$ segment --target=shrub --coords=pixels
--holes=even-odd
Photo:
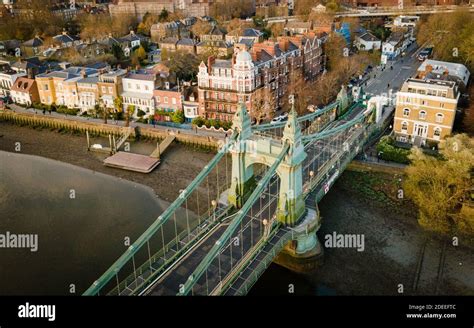
[[[204,124],[204,119],[201,117],[199,116],[197,117],[192,120],[192,124],[197,126],[200,127]]]
[[[377,151],[381,159],[395,162],[405,164],[409,164],[410,162],[407,156],[410,154],[410,150],[405,149],[394,146],[394,139],[389,136],[382,137],[377,145]]]
[[[141,118],[147,114],[142,110],[140,109],[139,111],[138,109],[137,116]]]
[[[180,123],[178,124],[184,123],[185,118],[184,115],[184,111],[182,110],[177,110],[172,114],[171,118],[174,123]]]
[[[55,110],[59,113],[62,113],[68,115],[77,115],[77,114],[80,110],[77,108],[69,108],[63,105],[61,105]],[[53,107],[49,108],[52,109],[53,109]]]

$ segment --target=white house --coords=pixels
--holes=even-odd
[[[144,116],[153,115],[155,107],[154,92],[156,84],[156,74],[150,70],[137,70],[129,73],[122,79],[123,89],[122,95],[124,110],[126,110],[129,105],[135,106],[135,111],[132,115],[136,118],[139,117],[139,112],[142,111],[146,114]]]
[[[11,89],[11,93],[10,95],[13,101],[18,104],[29,106],[35,103],[39,102],[39,95],[36,82],[33,78],[18,77],[15,82]]]
[[[5,68],[4,70],[0,70],[0,96],[8,96],[10,93],[10,91],[15,82],[17,78],[22,77],[28,75],[25,73],[19,73],[9,68]]]
[[[463,87],[467,86],[470,77],[470,73],[465,65],[457,63],[447,62],[427,59],[420,65],[417,71],[418,75],[422,75],[426,78],[435,79],[440,79],[446,76],[450,80],[455,82]]]
[[[192,122],[193,119],[199,116],[199,108],[198,93],[198,89],[195,87],[190,86],[190,87],[185,88],[183,94],[183,109],[186,123],[187,122]]]
[[[394,59],[400,55],[404,49],[405,32],[401,31],[396,31],[398,32],[393,32],[390,36],[386,41],[387,42],[382,43],[382,57],[384,57],[391,60]]]
[[[359,50],[377,50],[381,48],[381,40],[380,40],[372,34],[370,32],[366,32],[355,36],[354,44],[357,48]]]
[[[419,16],[404,16],[403,15],[396,17],[394,20],[393,25],[399,27],[415,27],[419,20]]]

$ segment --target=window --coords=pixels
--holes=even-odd
[[[172,100],[172,104],[175,105],[176,105],[176,98],[173,97]]]
[[[140,90],[140,85],[138,84],[136,84],[136,89],[139,90]]]
[[[164,97],[164,103],[166,103],[167,105],[168,101],[168,97]]]
[[[434,135],[433,133],[434,139],[435,139],[439,140],[440,138],[441,132],[441,128],[437,127],[434,130]]]
[[[47,84],[44,85],[44,90],[47,91],[49,90],[49,85]]]
[[[419,119],[425,120],[426,118],[426,112],[424,111],[420,111],[419,115]]]
[[[406,122],[402,122],[402,124],[401,128],[402,132],[406,133],[408,129],[408,123]]]
[[[410,109],[406,108],[403,110],[403,115],[404,117],[408,117],[410,114]]]
[[[444,115],[440,113],[437,113],[436,116],[436,122],[438,123],[442,123],[444,118]]]
[[[145,85],[145,90],[148,91],[149,89],[148,85]]]
[[[156,96],[156,99],[158,103],[161,102],[160,96]]]
[[[113,87],[109,86],[108,88],[109,94],[113,94]]]
[[[101,87],[102,93],[106,93],[107,91],[106,92],[106,87],[104,86]]]
[[[128,89],[131,89],[132,88],[131,83],[126,84],[128,85]]]

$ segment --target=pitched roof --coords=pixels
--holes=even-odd
[[[254,43],[254,39],[252,38],[241,38],[241,41],[240,39],[239,43],[244,44],[249,48],[251,48],[252,47]]]
[[[30,79],[26,77],[19,77],[15,82],[11,88],[12,91],[25,92],[29,92],[31,89],[35,84],[36,83],[34,79]]]
[[[63,43],[67,43],[76,41],[80,39],[80,38],[76,36],[72,36],[64,32],[62,34],[54,36],[53,39],[58,42]]]
[[[86,77],[81,79],[77,81],[77,83],[81,83],[94,84],[98,82],[99,80],[100,79],[96,76],[92,76],[94,77]]]
[[[226,33],[225,31],[216,25],[215,24],[207,34],[210,35],[225,35]]]
[[[37,36],[23,43],[23,46],[28,47],[38,47],[43,45],[43,40],[39,37]]]
[[[194,46],[196,44],[195,40],[194,40],[190,38],[185,38],[181,39],[177,41],[177,45],[190,46]]]
[[[120,41],[124,42],[125,41],[127,42],[138,41],[136,40],[141,41],[146,39],[146,37],[140,34],[138,34],[132,31],[130,31],[130,33],[120,38]]]
[[[369,32],[367,32],[360,35],[359,38],[363,39],[364,41],[371,42],[375,42],[380,41],[379,39]]]
[[[256,29],[252,28],[246,28],[243,32],[243,36],[246,37],[259,37],[263,35],[264,34],[260,31]]]

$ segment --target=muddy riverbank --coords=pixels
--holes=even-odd
[[[410,202],[396,198],[400,176],[387,174],[365,173],[346,171],[319,205],[323,221],[318,237],[324,248],[324,255],[319,267],[315,272],[308,274],[296,274],[273,263],[251,290],[251,295],[287,295],[293,293],[299,295],[474,295],[474,250],[471,244],[461,237],[458,247],[442,237],[427,233],[421,229],[417,222],[417,211]],[[331,248],[324,245],[327,236],[333,233],[364,236],[364,250],[359,252],[356,248]]]
[[[215,153],[210,151],[197,150],[174,142],[163,155],[160,165],[151,174],[144,174],[107,167],[103,165],[102,160],[106,158],[106,155],[87,151],[86,137],[69,133],[60,133],[46,129],[37,129],[26,127],[21,127],[4,122],[0,122],[0,150],[15,152],[15,147],[19,141],[21,148],[20,153],[40,156],[68,163],[145,185],[151,187],[160,198],[167,201],[174,201],[180,189],[184,189],[197,175],[207,163],[211,160]],[[148,141],[142,141],[138,142],[130,141],[130,152],[149,154],[156,148],[156,142]],[[106,144],[106,140],[98,140]],[[211,187],[214,181],[210,181]],[[91,143],[98,141],[92,140]]]

